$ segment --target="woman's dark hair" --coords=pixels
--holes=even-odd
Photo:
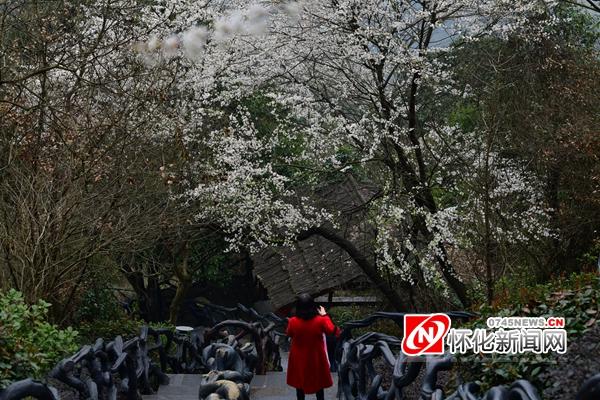
[[[300,318],[305,320],[309,320],[313,318],[317,315],[317,307],[312,297],[307,293],[302,293],[297,296],[295,315]]]

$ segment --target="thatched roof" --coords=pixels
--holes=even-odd
[[[271,247],[254,256],[254,272],[267,290],[270,301],[276,309],[292,303],[296,295],[302,292],[319,295],[364,275],[348,254],[336,245],[318,235],[296,243],[293,247]],[[341,212],[342,218],[341,232],[366,254],[372,255],[371,243],[373,236],[372,228],[364,224],[360,207],[378,191],[371,185],[358,183],[351,177],[343,182],[329,185],[319,191],[318,196],[328,208]]]

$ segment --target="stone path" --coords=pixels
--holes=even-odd
[[[282,355],[282,362],[283,372],[268,372],[267,375],[259,376],[255,376],[251,384],[252,387],[250,396],[251,400],[296,400],[295,389],[289,387],[286,383],[287,357],[288,353],[283,352]],[[333,374],[334,382],[333,386],[325,390],[325,400],[336,400],[337,384],[337,374]],[[315,395],[307,395],[306,399],[314,399]]]
[[[251,394],[250,396],[251,400],[296,400],[296,395],[294,389],[286,385],[286,379],[285,372],[270,372],[264,376],[256,376],[253,380]],[[325,391],[325,400],[332,400],[336,399],[336,392],[337,388],[336,381],[337,376],[334,376],[334,386],[333,386]],[[306,399],[315,399],[315,395],[307,395]]]
[[[282,360],[283,372],[268,372],[267,375],[256,375],[251,382],[251,392],[250,396],[252,400],[295,400],[295,390],[286,385],[287,353],[282,353]],[[198,400],[198,393],[200,382],[200,376],[193,374],[170,374],[170,384],[166,386],[161,386],[156,394],[153,395],[143,396],[143,400]],[[337,375],[333,373],[334,381],[334,385],[325,391],[325,400],[333,400],[336,398],[337,382]],[[315,399],[314,395],[307,395],[306,399]]]
[[[198,400],[198,393],[200,382],[200,375],[194,374],[168,374],[170,379],[169,385],[164,386],[160,386],[158,392],[153,395],[142,396],[143,400]]]

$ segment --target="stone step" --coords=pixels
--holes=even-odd
[[[255,375],[250,385],[251,389],[250,396],[252,400],[292,400],[296,399],[295,389],[289,387],[286,383],[286,371],[281,372],[269,372],[265,375]],[[199,374],[168,374],[170,381],[170,385],[160,386],[158,392],[152,395],[142,396],[144,400],[198,400],[198,394],[201,378]],[[325,394],[325,400],[333,400],[336,398],[337,386],[337,374],[333,374],[334,384],[331,388],[326,389]],[[288,353],[282,352],[282,365],[286,370]],[[307,400],[315,397],[313,395],[306,395]]]
[[[251,383],[251,393],[250,395],[252,400],[292,400],[296,398],[294,389],[290,387],[286,384],[286,372],[268,372],[267,375],[255,375]],[[152,395],[143,396],[143,400],[197,400],[200,381],[200,375],[192,374],[169,374],[170,384],[159,388],[158,392]],[[325,399],[332,400],[336,398],[337,377],[334,373],[334,386],[325,390]],[[309,399],[313,396],[306,396]]]
[[[200,375],[194,374],[168,374],[170,381],[169,385],[160,386],[158,392],[152,395],[142,396],[144,400],[198,400],[198,392],[200,384]]]
[[[296,396],[295,389],[290,387],[286,383],[286,372],[269,372],[267,375],[254,377],[257,378],[262,378],[259,385],[258,380],[255,384],[253,379],[250,397],[253,400],[295,400]],[[334,384],[332,387],[325,389],[325,400],[332,400],[336,399],[337,387],[337,375],[333,374]],[[306,395],[307,400],[316,397],[313,395]]]

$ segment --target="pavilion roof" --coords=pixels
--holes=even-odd
[[[293,302],[297,294],[307,292],[315,296],[328,292],[364,275],[356,263],[349,257],[347,253],[336,245],[319,236],[313,236],[307,239],[297,242],[291,247],[270,247],[254,256],[254,272],[267,290],[271,304],[277,309]],[[339,230],[361,250],[373,258],[372,245],[374,230],[364,222],[364,210],[360,207],[378,191],[373,185],[358,182],[352,177],[348,177],[345,181],[327,185],[319,190],[317,194],[320,200],[327,208],[340,212],[342,225]]]

